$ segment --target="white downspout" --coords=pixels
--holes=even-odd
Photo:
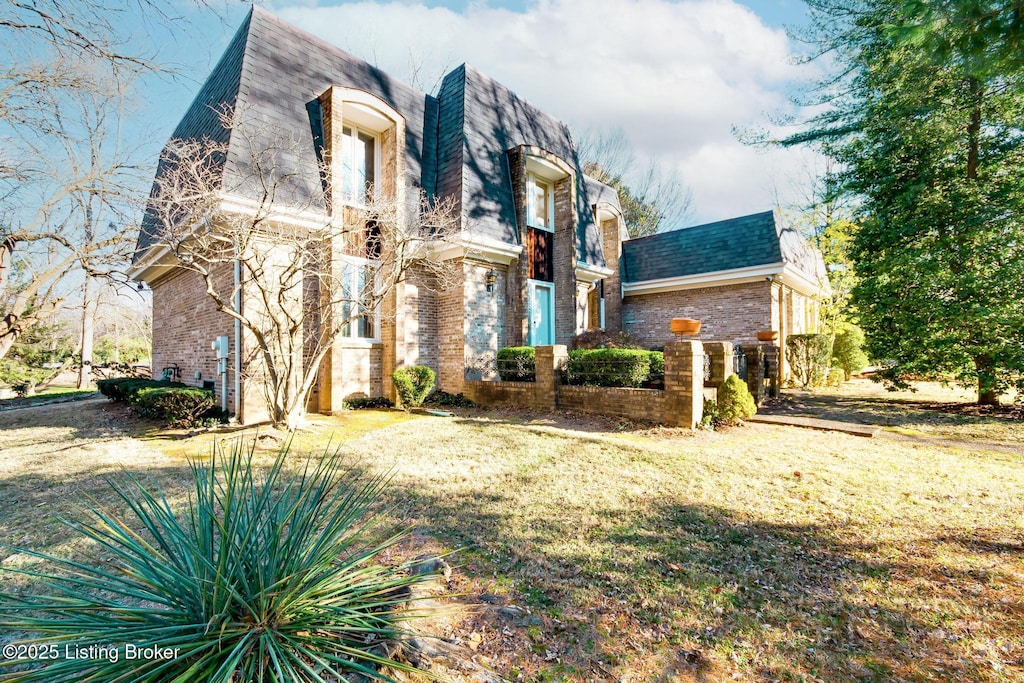
[[[234,322],[234,359],[233,363],[234,377],[234,415],[239,419],[241,400],[240,394],[241,386],[240,376],[241,370],[241,322],[236,318]],[[241,313],[241,260],[234,260],[234,305],[236,313]]]

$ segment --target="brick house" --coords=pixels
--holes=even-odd
[[[796,231],[785,226],[776,213],[770,211],[663,233],[623,242],[620,269],[622,280],[622,328],[651,347],[673,340],[666,321],[674,317],[688,317],[702,320],[701,337],[741,345],[756,343],[757,331],[776,330],[783,349],[787,335],[817,332],[819,312],[818,295],[829,287],[821,253],[810,247]]]
[[[445,76],[436,96],[417,91],[364,62],[254,7],[174,132],[173,139],[222,139],[229,147],[221,170],[225,183],[242,172],[244,148],[220,122],[215,112],[224,105],[241,109],[289,135],[309,139],[308,156],[294,159],[296,177],[319,183],[317,159],[330,158],[332,177],[354,194],[375,190],[402,199],[409,196],[454,197],[464,237],[444,251],[444,258],[454,260],[459,276],[441,288],[412,275],[396,287],[382,307],[336,341],[325,360],[310,409],[333,413],[352,395],[391,395],[390,373],[398,365],[426,364],[436,369],[441,389],[462,392],[468,360],[491,355],[505,345],[567,344],[580,331],[597,327],[634,332],[655,342],[665,341],[650,331],[678,315],[671,294],[690,312],[696,311],[686,298],[704,289],[657,289],[657,281],[694,275],[652,267],[646,251],[672,261],[692,247],[662,236],[628,241],[616,192],[584,174],[568,127],[470,66],[462,65]],[[183,382],[211,386],[244,423],[256,422],[266,415],[257,387],[248,386],[243,361],[247,340],[230,318],[215,309],[198,276],[168,261],[157,222],[146,212],[131,275],[151,287],[153,295],[153,374],[170,367]],[[787,294],[776,282],[753,286],[765,315],[750,314],[747,323],[761,330],[775,323],[772,300],[784,305]],[[228,337],[226,382],[223,397],[212,339]],[[707,291],[758,283],[710,278]],[[328,217],[343,213],[346,192],[321,211]],[[790,284],[791,263],[780,258],[782,281]],[[721,328],[739,339],[748,335],[739,325]],[[768,232],[746,242],[761,245]],[[731,242],[739,251],[744,243],[739,237]]]

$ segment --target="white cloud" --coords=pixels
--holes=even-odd
[[[538,0],[521,13],[472,3],[463,13],[413,2],[360,2],[324,8],[304,1],[278,2],[274,9],[279,16],[407,80],[413,80],[411,65],[420,66],[415,85],[432,90],[444,72],[466,61],[549,113],[577,127],[621,127],[641,155],[653,155],[684,171],[684,179],[693,189],[695,219],[714,220],[774,206],[772,186],[779,168],[803,162],[774,153],[772,162],[733,139],[732,128],[766,126],[768,113],[788,110],[786,88],[807,74],[791,63],[791,45],[783,31],[767,27],[751,10],[731,0]]]

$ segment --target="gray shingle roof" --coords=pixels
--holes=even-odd
[[[589,200],[592,205],[597,205],[603,203],[608,203],[621,212],[621,206],[617,192],[615,189],[588,175],[584,176]]]
[[[487,237],[516,245],[519,241],[507,151],[522,145],[536,146],[554,154],[576,168],[580,168],[576,150],[567,126],[529,103],[504,86],[471,66],[463,64],[445,77],[440,90],[439,163],[439,195],[461,184],[462,208],[469,228]],[[577,170],[577,256],[581,261],[594,265],[604,265],[600,235],[594,222],[583,173]]]
[[[280,163],[297,173],[279,200],[306,208],[320,199],[320,185],[314,140],[319,123],[307,106],[331,85],[356,88],[378,96],[406,117],[406,165],[408,178],[431,195],[460,194],[467,226],[485,236],[513,244],[519,243],[506,151],[520,145],[533,145],[544,148],[579,168],[576,152],[568,128],[474,68],[462,65],[444,77],[437,99],[412,88],[359,59],[254,7],[171,137],[229,142],[227,157],[222,168],[224,186],[244,195],[249,142],[236,132],[229,136],[216,115],[223,106],[233,106],[250,121],[259,121],[267,139],[261,147],[273,147],[271,136],[310,141],[307,149],[292,153]],[[577,249],[580,261],[603,266],[600,234],[593,223],[584,175],[578,172]],[[140,233],[137,256],[155,241],[156,221],[147,213]],[[158,177],[167,167],[159,166]]]
[[[808,245],[798,233],[777,223],[774,211],[760,213],[667,232],[623,242],[623,281],[629,283],[688,276],[727,270],[784,263],[798,269],[813,282],[818,280],[820,272],[820,255]]]
[[[360,89],[380,97],[407,118],[406,171],[413,183],[433,192],[435,181],[437,100],[391,77],[363,61],[279,19],[255,6],[173,133],[171,138],[225,140],[229,137],[216,115],[223,105],[233,106],[250,121],[261,122],[256,132],[267,137],[264,147],[275,145],[272,136],[309,141],[308,149],[280,162],[298,174],[280,200],[303,207],[322,198],[308,103],[317,99],[331,84]],[[236,187],[247,175],[245,168],[250,159],[246,140],[231,134],[223,178],[224,188]],[[137,254],[153,243],[154,222],[148,213],[144,218]]]

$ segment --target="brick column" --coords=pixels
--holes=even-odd
[[[756,405],[760,406],[765,397],[764,393],[764,349],[763,345],[752,345],[743,347],[747,360],[747,384]]]
[[[773,344],[763,344],[762,346],[764,361],[767,368],[766,373],[768,383],[768,387],[767,391],[768,395],[774,398],[778,397],[781,377],[781,358],[780,347]]]
[[[535,353],[535,388],[534,399],[536,408],[554,410],[557,405],[557,396],[558,390],[568,358],[566,345],[554,345],[552,346],[537,346]]]
[[[664,350],[665,364],[665,413],[661,420],[666,424],[682,426],[693,429],[700,423],[703,413],[703,361],[704,351],[702,343],[697,340],[667,343]]]
[[[733,371],[734,365],[734,355],[733,344],[730,342],[708,342],[703,344],[705,354],[711,356],[711,376],[705,385],[711,387],[719,387]]]

